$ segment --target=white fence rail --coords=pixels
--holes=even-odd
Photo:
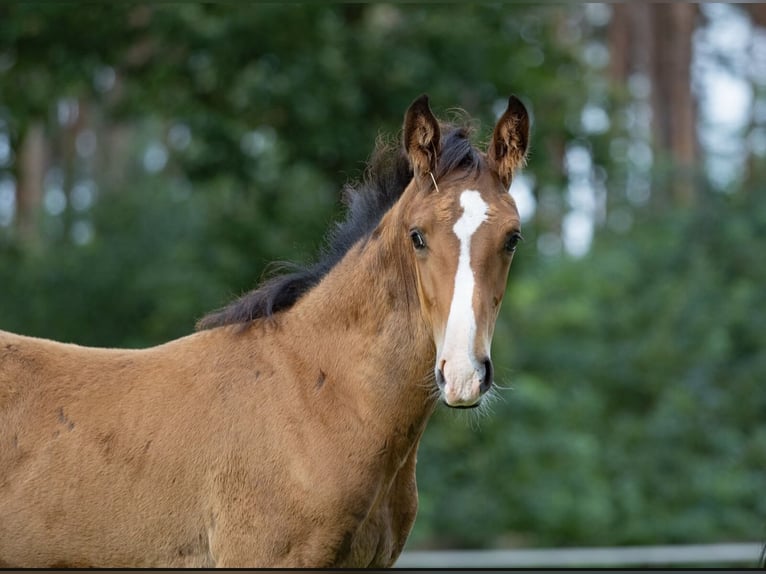
[[[396,568],[550,568],[623,567],[690,565],[706,566],[723,565],[740,565],[744,567],[757,567],[763,548],[763,543],[727,543],[725,544],[590,548],[485,550],[467,551],[408,551],[403,553],[395,565]]]

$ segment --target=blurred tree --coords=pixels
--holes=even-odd
[[[757,27],[751,37],[749,49],[750,63],[747,71],[747,75],[753,94],[749,124],[747,128],[747,141],[746,152],[748,156],[745,166],[745,181],[750,185],[755,185],[766,178],[766,170],[764,158],[766,154],[766,115],[763,111],[766,105],[766,69],[764,65],[764,53],[766,53],[766,4],[759,3],[743,5],[742,8],[746,10],[751,19],[753,25]]]
[[[38,215],[42,204],[43,189],[47,160],[47,141],[45,137],[43,125],[37,122],[28,127],[20,147],[17,174],[16,199],[16,223],[20,240],[27,245],[37,243],[39,227]]]
[[[697,26],[698,6],[690,3],[677,3],[672,5],[633,3],[617,3],[612,5],[613,13],[610,23],[609,35],[611,59],[610,66],[611,79],[621,85],[626,85],[633,75],[638,75],[650,84],[651,122],[656,159],[663,164],[661,170],[669,173],[666,183],[654,190],[670,196],[676,203],[689,206],[693,201],[695,191],[694,178],[698,165],[698,149],[696,129],[697,107],[692,90],[691,71],[693,34]],[[633,81],[641,81],[637,76]]]

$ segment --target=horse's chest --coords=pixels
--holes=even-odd
[[[417,497],[414,476],[397,476],[388,491],[378,499],[364,519],[345,532],[337,549],[334,566],[345,567],[391,567],[400,554],[412,526],[417,508]]]

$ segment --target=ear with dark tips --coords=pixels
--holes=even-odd
[[[499,120],[494,130],[491,142],[487,151],[487,155],[490,165],[498,174],[504,186],[510,186],[514,171],[525,164],[528,149],[529,133],[529,117],[526,109],[522,102],[512,94],[509,99],[507,108]]]
[[[440,151],[440,131],[438,123],[429,106],[429,97],[424,94],[415,100],[409,107],[405,115],[403,130],[403,143],[407,154],[416,177],[423,177],[435,171]]]

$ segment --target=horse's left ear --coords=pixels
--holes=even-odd
[[[403,143],[414,172],[415,177],[424,177],[435,171],[440,151],[440,131],[438,123],[430,108],[428,96],[424,94],[415,100],[409,107],[405,115],[403,130]]]
[[[509,187],[514,171],[525,164],[529,138],[529,117],[526,109],[522,102],[512,94],[509,99],[507,108],[499,120],[494,130],[491,142],[487,151],[490,167],[497,172],[504,186]]]

